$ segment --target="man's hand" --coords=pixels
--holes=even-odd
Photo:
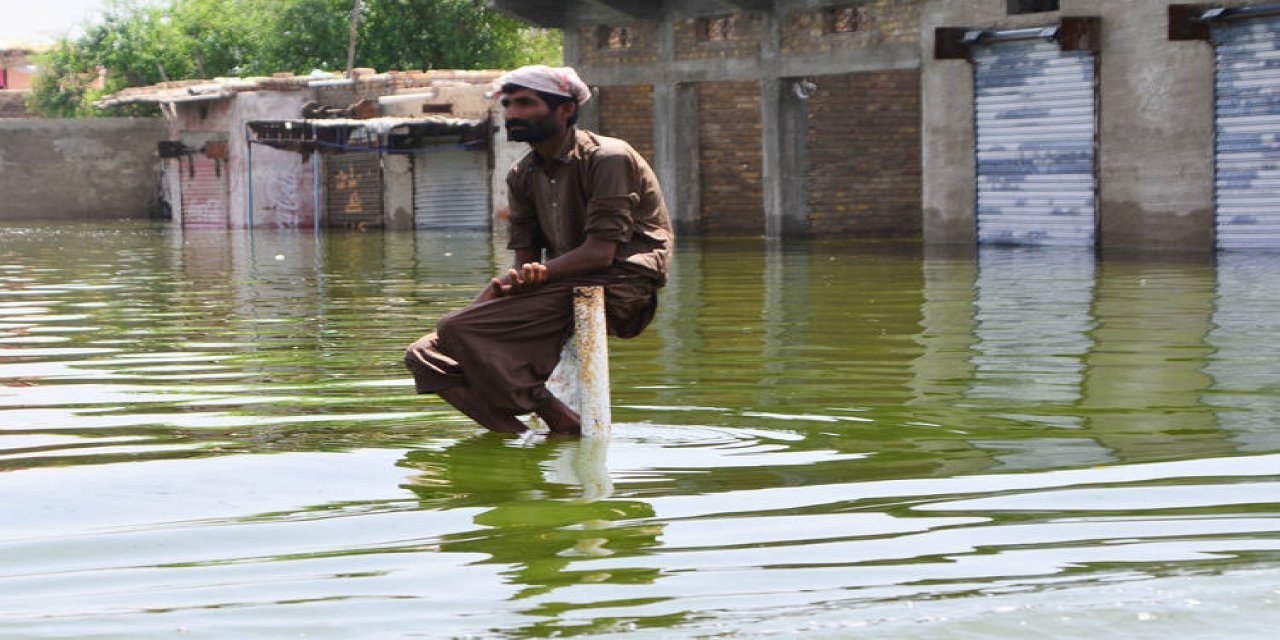
[[[481,295],[480,300],[484,300],[526,293],[537,290],[547,283],[547,267],[543,264],[536,262],[524,263],[519,270],[512,267],[504,277],[492,279],[490,285]]]

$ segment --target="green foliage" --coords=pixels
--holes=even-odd
[[[30,108],[46,116],[78,117],[102,114],[90,105],[99,97],[132,86],[144,86],[168,80],[238,76],[260,76],[282,71],[307,74],[313,70],[345,71],[353,0],[167,0],[161,3],[138,0],[111,0],[99,21],[87,26],[81,38],[61,41],[38,61],[41,71],[34,83]],[[386,70],[510,68],[532,63],[559,64],[562,55],[559,32],[534,29],[487,9],[483,0],[364,0],[358,30],[355,66]]]
[[[92,88],[92,83],[97,77],[92,59],[84,54],[85,52],[70,42],[63,41],[58,43],[50,50],[37,58],[41,71],[33,80],[32,92],[28,98],[28,110],[51,117],[72,117],[92,115],[91,110],[87,105],[96,94]]]

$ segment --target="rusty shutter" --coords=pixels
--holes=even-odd
[[[460,149],[425,150],[415,155],[414,194],[415,223],[418,228],[490,228],[487,154],[482,151]]]
[[[1221,250],[1280,250],[1280,15],[1214,23],[1213,34],[1217,54],[1215,171],[1217,244]]]
[[[177,160],[180,166],[182,226],[188,228],[225,228],[229,226],[229,184],[225,161],[209,158],[202,154],[180,156]]]
[[[1090,52],[1062,51],[1056,43],[1039,38],[986,45],[974,48],[977,164],[977,240],[983,244],[1094,246],[1096,231],[1096,93],[1094,55]]]
[[[380,157],[377,152],[349,152],[326,157],[326,214],[328,227],[361,228],[383,226],[383,186]]]

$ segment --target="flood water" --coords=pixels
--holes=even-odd
[[[470,297],[505,258],[486,236],[431,233],[188,233],[134,222],[116,225],[11,225],[0,231],[0,638],[347,638],[560,636],[890,638],[1269,638],[1280,619],[1280,255],[1227,255],[1207,259],[1113,256],[1066,250],[986,249],[966,255],[868,243],[683,242],[659,316],[645,336],[611,343],[614,435],[609,443],[488,435],[433,397],[414,396],[401,349]]]

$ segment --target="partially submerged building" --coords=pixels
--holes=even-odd
[[[170,139],[159,146],[164,163],[163,197],[173,218],[184,227],[231,228],[253,227],[312,228],[319,226],[354,228],[489,228],[493,212],[492,165],[493,150],[490,105],[485,96],[498,71],[442,71],[374,74],[371,70],[356,70],[352,77],[279,75],[267,78],[180,81],[124,90],[98,102],[103,107],[142,102],[159,104],[169,122]]]
[[[929,3],[922,26],[934,45],[924,58],[925,239],[937,243],[1020,244],[1169,250],[1280,249],[1280,4],[1229,0],[1197,4],[1161,1],[1107,2],[1096,0],[965,0]]]
[[[681,229],[714,235],[918,237],[931,244],[1057,245],[1154,250],[1280,249],[1280,3],[1234,0],[1190,4],[1160,0],[696,0],[677,2],[623,0],[490,0],[490,5],[538,26],[564,28],[565,57],[600,94],[595,108],[584,111],[584,123],[629,140],[653,161]]]

